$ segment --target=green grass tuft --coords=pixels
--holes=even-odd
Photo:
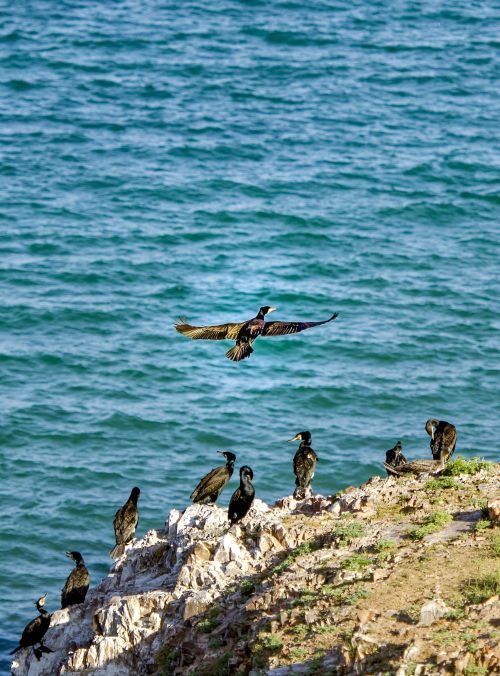
[[[408,531],[408,535],[413,539],[420,540],[426,536],[442,529],[446,525],[452,521],[453,517],[449,514],[445,512],[436,512],[428,517],[422,525]]]
[[[435,478],[428,480],[424,486],[424,490],[429,491],[439,490],[444,489],[459,489],[463,486],[458,482],[451,476],[440,476]]]
[[[500,557],[500,532],[496,532],[492,537],[491,546],[492,551],[495,556]]]
[[[200,633],[211,633],[218,623],[212,619],[206,618],[198,622],[195,628]]]
[[[467,603],[472,604],[479,604],[493,596],[500,593],[500,569],[478,578],[471,578],[465,581],[461,588]]]
[[[355,554],[348,557],[341,562],[341,568],[347,570],[358,572],[363,570],[372,563],[371,558],[365,555],[361,554]]]
[[[472,475],[484,469],[490,469],[494,464],[479,457],[475,457],[467,460],[461,456],[457,456],[454,460],[449,460],[441,475],[442,477],[447,476],[457,476],[461,474],[467,474]]]
[[[265,650],[272,651],[272,652],[280,650],[282,647],[282,642],[280,638],[276,634],[260,633],[258,644]]]
[[[339,544],[344,545],[354,540],[365,536],[366,530],[363,524],[354,521],[352,522],[348,522],[344,524],[338,524],[333,531],[333,535],[339,540]]]
[[[475,531],[479,531],[487,529],[492,528],[492,524],[490,520],[488,519],[480,519],[475,525]]]

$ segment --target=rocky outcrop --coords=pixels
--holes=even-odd
[[[374,478],[359,488],[350,488],[338,497],[312,496],[302,502],[287,496],[271,507],[257,499],[243,525],[228,526],[226,511],[216,506],[191,505],[183,512],[171,510],[164,530],[148,532],[144,537],[131,543],[103,581],[88,593],[85,603],[55,612],[44,642],[54,650],[37,661],[29,648],[19,652],[13,663],[13,675],[51,676],[80,673],[101,675],[184,674],[194,670],[200,674],[231,673],[306,673],[311,664],[283,667],[273,656],[273,637],[301,624],[310,627],[329,627],[331,623],[349,622],[356,602],[364,597],[358,587],[361,582],[380,586],[409,554],[404,545],[409,523],[390,517],[395,508],[417,520],[428,510],[430,497],[418,479]],[[378,632],[375,612],[361,607],[347,645],[324,656],[324,668],[336,668],[338,674],[352,671],[355,658],[362,662],[384,643]],[[416,622],[423,630],[450,613],[438,590],[431,599],[424,599]],[[482,512],[470,509],[471,517],[460,522],[459,515],[441,530],[439,543],[472,532]],[[498,477],[486,472],[474,479],[493,506]],[[401,550],[367,556],[359,552],[377,552],[378,542],[402,543]],[[303,607],[304,589],[311,590],[311,608]],[[293,651],[283,657],[289,664]]]

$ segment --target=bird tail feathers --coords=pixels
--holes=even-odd
[[[225,356],[233,361],[240,361],[250,356],[254,350],[248,342],[240,342],[242,343],[237,343],[234,347],[227,351]]]
[[[125,550],[125,545],[123,544],[116,544],[114,548],[110,550],[110,557],[116,560],[122,556]]]

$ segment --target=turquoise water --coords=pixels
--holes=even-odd
[[[291,459],[295,448],[285,440],[308,428],[320,459],[314,487],[325,494],[380,473],[385,450],[401,439],[407,457],[430,454],[424,423],[429,416],[452,421],[458,428],[458,452],[498,459],[498,261],[500,205],[499,89],[500,14],[497,3],[445,2],[236,2],[108,2],[37,1],[5,4],[0,11],[0,318],[2,519],[0,562],[3,660],[34,613],[33,600],[47,590],[49,610],[56,609],[69,565],[63,551],[81,550],[96,582],[108,571],[113,515],[136,483],[142,489],[140,532],[162,525],[170,507],[183,507],[199,477],[221,461],[215,450],[230,449],[254,469],[257,495],[270,502],[292,491]],[[273,319],[321,320],[338,310],[338,321],[298,335],[257,341],[252,358],[236,365],[223,357],[230,342],[191,342],[173,331],[173,321],[184,314],[194,324],[248,319],[265,303],[279,308]],[[220,501],[225,505],[236,483],[236,475]]]

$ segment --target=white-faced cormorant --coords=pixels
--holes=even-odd
[[[314,475],[318,458],[316,453],[311,447],[311,435],[309,431],[304,431],[299,433],[293,438],[287,441],[291,442],[296,441],[301,441],[298,449],[293,458],[293,470],[296,477],[295,483],[294,498],[299,499],[304,499],[312,494],[310,485]]]
[[[39,615],[27,624],[22,634],[19,644],[10,654],[14,654],[23,648],[32,646],[37,660],[40,660],[42,653],[54,652],[43,644],[43,638],[50,625],[51,615],[45,610],[44,606],[47,594],[37,600],[36,605]],[[40,647],[35,647],[38,643]]]
[[[407,475],[417,475],[425,473],[438,474],[444,469],[446,460],[444,452],[441,452],[440,458],[439,460],[419,459],[406,463],[397,467],[384,463],[389,475],[394,475],[398,476]]]
[[[218,453],[224,456],[227,461],[225,465],[216,467],[202,478],[192,493],[190,498],[194,503],[207,504],[211,504],[215,503],[223,489],[230,479],[233,473],[236,457],[234,453],[227,451],[218,451]]]
[[[269,337],[297,333],[312,327],[322,325],[335,319],[339,314],[333,314],[329,319],[316,322],[282,322],[278,321],[264,322],[264,316],[277,309],[269,306],[262,306],[255,318],[243,322],[199,327],[190,325],[182,318],[175,326],[177,331],[192,339],[219,340],[228,339],[236,341],[236,345],[226,353],[226,357],[234,361],[240,361],[250,356],[253,351],[252,343],[260,336]]]
[[[90,581],[90,575],[85,565],[82,555],[75,550],[70,552],[66,552],[66,556],[75,562],[75,567],[70,573],[62,590],[61,597],[61,608],[65,608],[72,605],[83,603],[89,587]]]
[[[407,463],[406,459],[402,452],[402,446],[401,441],[397,441],[396,445],[392,448],[386,451],[386,464],[390,465],[393,469],[403,465]],[[390,474],[389,469],[387,474]]]
[[[427,432],[431,437],[430,446],[434,460],[438,459],[442,449],[445,455],[445,460],[448,460],[452,455],[455,449],[457,438],[457,432],[454,425],[445,421],[440,421],[433,419],[429,419],[426,423],[425,428]]]
[[[110,556],[114,559],[119,558],[123,553],[125,549],[125,545],[133,539],[139,518],[137,504],[140,494],[140,489],[134,486],[129,497],[125,504],[115,513],[113,524],[114,528],[116,545],[110,552]]]
[[[228,509],[228,518],[232,525],[240,521],[245,517],[252,505],[255,495],[255,491],[252,483],[253,477],[253,470],[248,466],[242,466],[240,469],[240,486],[233,494],[230,501]]]

